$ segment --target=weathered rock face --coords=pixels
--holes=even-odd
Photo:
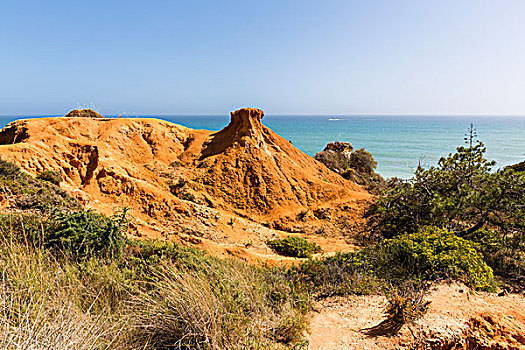
[[[262,111],[257,109],[242,109],[232,113],[231,123],[224,129],[210,136],[208,141],[204,144],[197,168],[202,170],[192,181],[201,185],[218,206],[227,206],[240,214],[272,221],[284,215],[296,215],[298,210],[306,210],[324,203],[336,202],[344,198],[363,198],[363,192],[358,186],[335,175],[324,166],[296,148],[289,142],[261,124]]]
[[[324,150],[316,154],[315,159],[323,163],[329,168],[334,171],[340,174],[348,170],[348,166],[350,162],[350,158],[353,150],[353,146],[348,142],[332,142],[327,144]]]
[[[11,123],[1,130],[0,131],[0,145],[7,145],[22,142],[30,136],[27,133],[27,128],[23,122],[17,124]]]
[[[142,230],[169,233],[187,233],[213,239],[224,236],[231,240],[251,234],[246,233],[248,226],[257,232],[272,231],[260,225],[303,233],[326,232],[336,236],[358,222],[362,207],[372,196],[353,182],[344,179],[301,151],[262,124],[263,111],[244,108],[231,113],[231,123],[219,132],[190,129],[158,119],[94,118],[68,117],[21,120],[11,123],[0,132],[0,157],[16,163],[32,175],[44,170],[58,171],[65,180],[62,186],[81,199],[90,207],[109,214],[119,206],[131,206],[134,210],[133,215],[143,224]],[[247,222],[243,227],[231,223],[234,216]],[[329,206],[331,215],[319,217],[314,213],[325,212]],[[261,243],[269,237],[269,233],[259,238]]]

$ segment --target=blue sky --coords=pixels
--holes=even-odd
[[[0,4],[0,115],[31,115],[62,114],[77,106],[94,106],[104,114],[223,114],[242,106],[262,107],[268,114],[525,114],[525,1],[518,0],[338,1],[187,1],[110,1],[44,1],[2,0]]]

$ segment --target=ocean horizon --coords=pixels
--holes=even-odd
[[[291,142],[302,151],[312,156],[323,150],[327,143],[335,141],[351,142],[355,149],[363,148],[372,153],[378,164],[377,171],[385,178],[395,177],[410,178],[419,164],[425,167],[437,164],[439,158],[455,151],[456,147],[464,145],[464,138],[472,122],[478,138],[487,147],[486,158],[497,162],[496,169],[525,160],[525,117],[509,116],[442,116],[354,115],[350,116],[332,115],[310,115],[306,116],[294,115],[267,115],[261,120],[264,124]],[[220,130],[229,123],[229,115],[173,115],[155,116],[141,115],[139,116],[124,116],[130,118],[158,118],[195,129]],[[54,117],[54,115],[25,117],[0,116],[0,128],[14,120],[27,118]]]

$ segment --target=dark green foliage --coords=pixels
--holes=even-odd
[[[57,172],[55,171],[46,170],[38,174],[37,179],[47,181],[53,184],[58,186],[63,180],[62,176]]]
[[[493,281],[492,269],[484,261],[482,256],[475,248],[473,243],[461,238],[446,230],[433,227],[426,227],[419,232],[411,234],[405,234],[393,239],[386,240],[380,249],[380,264],[385,267],[401,266],[407,271],[408,275],[417,276],[424,280],[434,280],[442,278],[453,278],[463,281],[473,288],[482,289],[491,289]]]
[[[375,170],[377,167],[377,162],[374,158],[371,153],[362,148],[353,151],[350,155],[347,169],[340,174],[345,178],[351,180],[364,187],[372,193],[377,194],[386,186],[386,182]]]
[[[522,161],[522,162],[512,165],[511,165],[506,168],[509,168],[517,172],[525,172],[525,161]]]
[[[437,166],[426,169],[418,167],[412,180],[406,181],[395,179],[390,182],[388,188],[371,207],[368,215],[372,231],[388,238],[404,233],[413,233],[428,225],[446,228],[458,236],[470,239],[478,243],[478,249],[482,251],[486,259],[499,275],[525,280],[525,173],[516,171],[511,166],[492,173],[491,169],[495,163],[484,158],[485,148],[481,142],[474,143],[472,134],[468,139],[470,147],[458,147],[456,153],[440,159]]]
[[[45,180],[34,178],[20,170],[17,166],[12,163],[0,160],[0,192],[16,207],[22,209],[37,209],[43,211],[52,211],[58,209],[77,210],[82,208],[81,204],[74,198],[70,196],[63,190],[57,186]]]
[[[438,166],[425,169],[418,167],[413,178],[408,181],[396,180],[391,182],[388,189],[372,207],[369,216],[374,230],[386,237],[391,237],[404,232],[415,232],[423,226],[431,225],[450,229],[460,235],[468,235],[485,226],[494,227],[505,235],[513,232],[521,236],[525,228],[525,176],[510,169],[506,169],[493,173],[489,172],[494,163],[482,158],[486,148],[479,142],[470,148],[458,147],[457,152],[439,160]]]
[[[53,251],[62,253],[75,259],[85,259],[93,256],[110,259],[116,259],[120,257],[123,251],[127,229],[126,211],[125,210],[109,218],[92,211],[78,211],[68,212],[56,211],[46,215],[26,214],[8,214],[0,215],[0,234],[13,240],[29,243],[34,246],[42,246]]]
[[[25,239],[34,244],[38,243],[50,248],[62,251],[76,258],[83,258],[93,255],[108,258],[115,258],[119,256],[123,248],[127,226],[125,211],[111,218],[89,211],[83,211],[79,202],[53,183],[59,181],[59,175],[53,172],[43,172],[36,179],[23,172],[14,164],[0,160],[0,190],[19,209],[40,209],[40,214],[1,215],[0,220],[0,230],[13,236],[18,235],[17,239]]]
[[[377,163],[371,153],[367,151],[363,148],[353,151],[350,155],[348,166],[356,171],[361,174],[367,174],[369,175],[373,173],[377,167]]]
[[[125,235],[127,232],[127,224],[126,209],[120,213],[116,214],[112,219],[92,211],[62,212],[54,212],[49,219],[48,226],[44,236],[44,243],[46,247],[60,250],[72,255],[75,258],[83,258],[91,256],[97,256],[111,259],[115,259],[121,257],[125,242]]]
[[[496,275],[503,277],[503,281],[508,289],[517,291],[521,291],[525,290],[525,244],[520,236],[503,236],[496,231],[483,228],[470,237],[477,245],[488,265],[492,267]]]
[[[278,254],[286,256],[302,258],[308,258],[313,256],[313,254],[317,253],[322,251],[320,246],[315,243],[310,242],[303,238],[295,236],[289,236],[283,239],[276,239],[267,241],[267,245],[275,252]]]

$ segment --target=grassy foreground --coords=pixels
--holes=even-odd
[[[298,291],[276,271],[251,266],[237,261],[216,259],[194,249],[164,242],[127,242],[119,258],[99,254],[94,250],[81,256],[60,249],[59,243],[50,246],[48,237],[53,237],[57,234],[41,231],[43,240],[35,239],[35,229],[51,230],[48,220],[29,214],[0,215],[0,269],[2,276],[0,284],[0,348],[5,349],[260,349],[277,348],[300,341],[304,329],[308,300],[305,294]]]

